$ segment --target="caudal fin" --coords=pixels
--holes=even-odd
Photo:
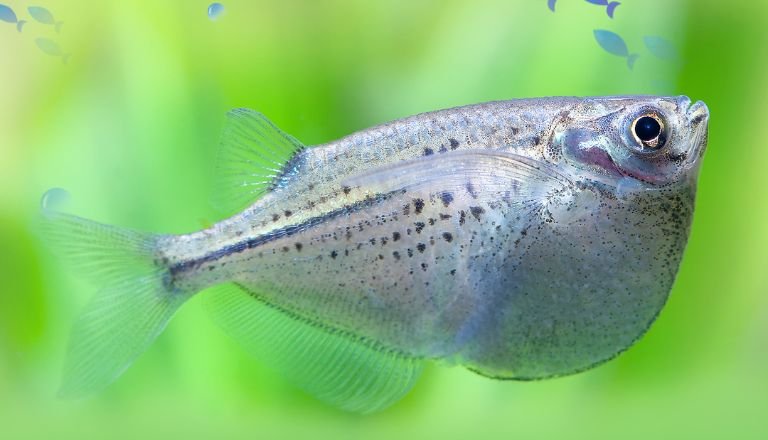
[[[57,211],[44,210],[41,228],[44,240],[56,251],[72,262],[82,275],[98,282],[99,290],[86,306],[73,327],[64,368],[63,380],[59,395],[66,397],[81,397],[103,389],[121,375],[151,344],[162,331],[176,310],[189,296],[183,292],[167,288],[164,279],[167,269],[156,260],[158,236],[102,224]]]

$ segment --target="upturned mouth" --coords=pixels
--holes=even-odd
[[[708,132],[709,110],[705,103],[701,101],[698,101],[689,107],[687,113],[688,120],[690,124],[690,130],[693,135],[691,153],[689,156],[688,162],[692,165],[698,162],[701,158],[706,150],[708,138]]]

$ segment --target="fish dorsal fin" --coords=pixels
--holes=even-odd
[[[428,156],[387,165],[349,178],[342,182],[343,187],[360,188],[373,193],[390,193],[396,191],[438,187],[449,190],[465,188],[470,179],[475,185],[477,191],[502,192],[513,202],[521,202],[536,200],[545,195],[565,188],[571,184],[568,178],[552,165],[512,153],[495,150],[468,150]]]
[[[403,397],[414,384],[422,369],[424,361],[380,346],[373,342],[338,330],[317,325],[267,304],[242,288],[235,285],[226,285],[218,288],[207,296],[207,307],[215,321],[250,353],[266,365],[283,374],[287,379],[324,402],[348,411],[366,413],[382,410]]]
[[[227,121],[220,142],[213,199],[215,207],[226,214],[232,214],[243,209],[276,185],[278,178],[289,171],[286,167],[291,158],[304,147],[299,141],[282,131],[259,112],[244,108],[237,108],[227,112]]]

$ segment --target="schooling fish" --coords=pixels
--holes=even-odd
[[[59,21],[57,22],[52,13],[47,9],[43,7],[37,6],[28,7],[28,11],[32,18],[40,23],[48,25],[54,26],[56,33],[59,33],[63,22]]]
[[[598,44],[606,51],[614,55],[626,58],[628,67],[632,70],[639,54],[632,54],[630,53],[626,44],[622,37],[615,33],[607,30],[594,30],[593,33]]]
[[[609,360],[638,340],[662,309],[674,280],[689,233],[699,168],[707,140],[708,108],[701,102],[692,105],[687,97],[624,96],[591,98],[563,97],[492,102],[422,114],[364,130],[334,142],[306,148],[254,110],[232,110],[222,141],[222,200],[242,211],[204,230],[183,235],[155,235],[101,224],[43,207],[43,227],[49,239],[103,286],[74,325],[61,393],[75,396],[97,391],[116,379],[155,339],[178,308],[198,292],[213,286],[226,286],[206,293],[212,316],[253,354],[320,399],[348,410],[370,412],[392,405],[410,389],[427,361],[462,366],[490,378],[526,380],[573,374]]]
[[[593,4],[602,6],[606,6],[606,12],[609,18],[614,18],[615,9],[621,4],[620,2],[604,0],[585,0],[588,2]]]
[[[18,32],[21,32],[26,22],[25,20],[18,20],[18,19],[15,13],[9,6],[0,3],[0,20],[10,23],[15,23]]]

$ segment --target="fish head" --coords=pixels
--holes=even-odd
[[[617,185],[628,178],[641,188],[650,189],[680,183],[695,184],[703,155],[706,150],[709,113],[706,105],[701,100],[692,105],[688,97],[627,96],[623,97],[591,98],[585,99],[576,105],[562,118],[554,132],[554,150],[561,154],[566,163],[582,171],[587,171],[592,178]]]

